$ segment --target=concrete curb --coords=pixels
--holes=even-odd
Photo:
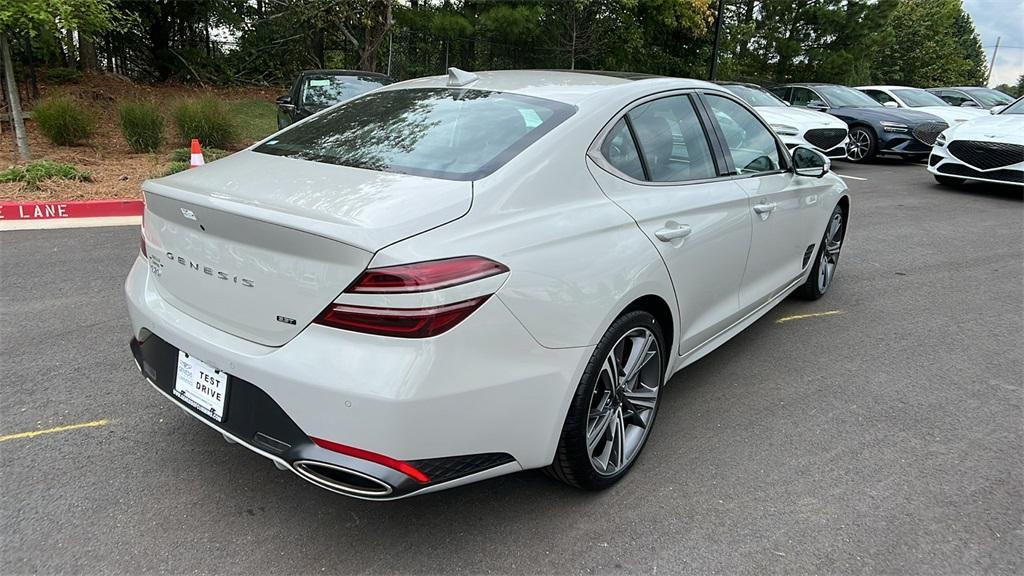
[[[0,230],[46,229],[125,225],[140,225],[144,206],[142,199],[116,199],[108,200],[54,202],[0,202]]]

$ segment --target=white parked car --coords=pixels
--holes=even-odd
[[[135,359],[147,380],[171,401],[225,436],[323,488],[359,498],[386,500],[434,491],[524,469],[544,468],[571,485],[593,490],[612,485],[630,469],[649,436],[668,377],[733,337],[793,292],[814,300],[832,285],[849,217],[848,190],[819,153],[800,147],[791,155],[750,107],[717,85],[693,80],[547,71],[470,73],[454,70],[449,74],[385,86],[314,115],[241,152],[202,167],[144,183],[146,205],[140,253],[126,281]],[[717,118],[728,118],[732,129],[724,133]]]
[[[848,126],[844,121],[826,113],[803,108],[794,108],[770,92],[755,84],[724,82],[719,84],[741,98],[756,109],[791,151],[798,146],[806,146],[822,152],[831,159],[843,159],[847,158]]]
[[[856,88],[885,106],[893,108],[910,108],[931,114],[940,118],[949,126],[953,126],[971,119],[989,115],[988,111],[978,108],[953,106],[929,91],[923,89],[903,86],[862,86]]]
[[[1024,185],[1024,98],[1019,98],[997,114],[984,116],[949,128],[938,137],[928,161],[928,169],[939,183],[958,186],[968,180],[994,183]]]

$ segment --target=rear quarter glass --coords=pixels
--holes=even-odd
[[[540,98],[485,90],[436,88],[393,90],[372,93],[345,103],[256,147],[255,152],[380,171],[401,173],[459,181],[479,179],[492,173],[575,113],[575,106]]]

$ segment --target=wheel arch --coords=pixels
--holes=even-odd
[[[675,331],[674,320],[671,307],[661,296],[654,294],[648,294],[635,299],[626,306],[616,318],[631,311],[638,310],[646,311],[655,317],[662,328],[662,334],[667,348],[666,353],[662,354],[663,361],[667,367],[673,354],[675,344],[674,339]]]

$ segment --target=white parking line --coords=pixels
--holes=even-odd
[[[869,179],[865,178],[852,176],[850,176],[837,173],[835,174],[841,178],[862,181],[866,181]]]
[[[27,230],[73,228],[141,225],[143,216],[116,216],[112,217],[67,218],[33,219],[17,220],[0,220],[0,231],[17,230]]]

